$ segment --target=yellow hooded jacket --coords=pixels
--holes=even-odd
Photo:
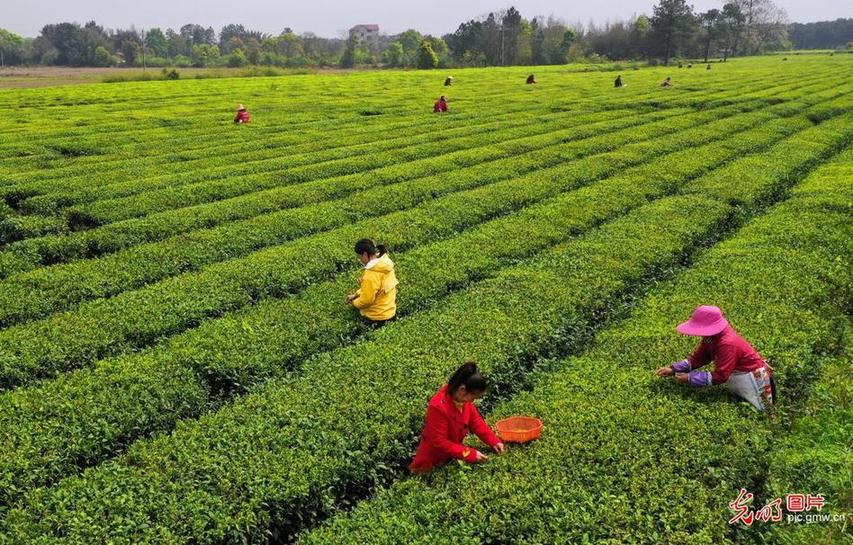
[[[360,288],[356,293],[357,297],[352,303],[360,312],[362,316],[373,321],[383,321],[394,317],[396,312],[396,298],[398,281],[395,274],[393,261],[386,255],[372,259],[365,266]]]

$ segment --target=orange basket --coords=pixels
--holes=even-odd
[[[520,416],[513,416],[501,420],[496,423],[495,427],[499,436],[503,441],[508,442],[524,443],[532,441],[540,437],[543,425],[541,420],[532,417]]]

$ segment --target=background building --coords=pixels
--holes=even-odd
[[[373,46],[377,46],[379,42],[379,25],[373,24],[361,24],[353,26],[349,31],[349,37],[351,38],[356,37],[363,43],[369,44]]]

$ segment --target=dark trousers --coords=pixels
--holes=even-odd
[[[363,317],[362,319],[369,329],[374,330],[379,329],[392,322],[396,320],[396,316],[395,316],[387,320],[377,321],[373,321]]]

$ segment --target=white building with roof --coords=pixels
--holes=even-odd
[[[356,37],[363,43],[368,43],[373,45],[377,45],[379,40],[379,25],[373,24],[360,24],[352,27],[349,31],[349,37],[352,38]]]

